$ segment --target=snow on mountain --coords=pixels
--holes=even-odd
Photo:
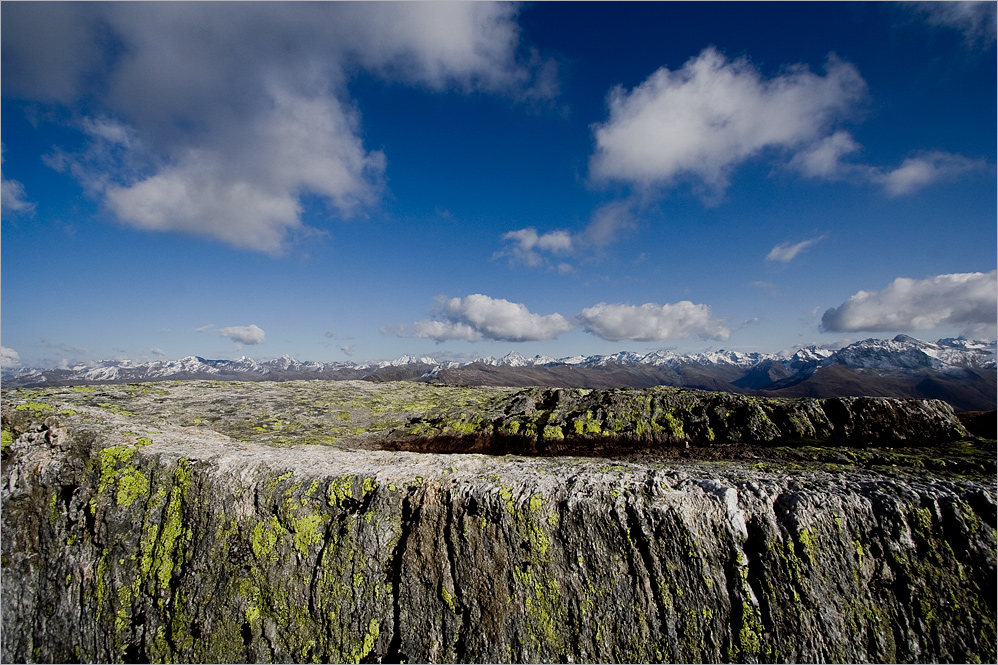
[[[756,352],[748,353],[733,351],[720,350],[715,352],[708,352],[693,354],[687,357],[687,362],[708,366],[713,365],[733,365],[738,367],[747,368],[754,366],[763,360],[775,358],[774,354],[763,354]]]
[[[666,350],[638,353],[624,351],[609,355],[575,356],[559,359],[539,355],[529,359],[514,350],[500,359],[489,357],[474,361],[482,364],[513,369],[526,367],[560,365],[584,368],[601,368],[611,364],[665,366],[678,369],[684,364],[695,364],[707,369],[714,367],[739,368],[747,372],[779,362],[792,373],[811,372],[819,367],[840,364],[854,369],[910,373],[929,371],[953,373],[969,369],[995,369],[997,355],[995,342],[950,338],[929,343],[903,334],[888,340],[866,339],[835,351],[814,346],[801,347],[793,351],[773,354],[721,350],[682,355]],[[234,360],[212,360],[195,356],[137,364],[126,360],[108,360],[53,369],[23,367],[3,370],[3,383],[7,386],[86,383],[115,383],[183,378],[244,378],[248,380],[289,379],[298,376],[310,378],[358,378],[365,373],[417,365],[427,366],[420,379],[431,380],[442,370],[460,368],[472,363],[405,355],[395,360],[361,364],[346,362],[327,363],[298,360],[288,355],[262,362],[244,356]]]
[[[490,356],[476,361],[489,366],[502,367],[521,367],[543,365],[559,362],[562,362],[550,357],[538,355],[531,358],[526,358],[514,350],[503,357],[498,359]]]
[[[869,339],[858,342],[841,349],[824,360],[821,364],[842,364],[852,368],[891,371],[941,370],[963,368],[986,368],[995,366],[994,343],[947,339],[935,343],[927,342],[905,335],[899,335],[890,340]]]
[[[408,355],[404,355],[396,360],[379,362],[378,367],[399,367],[414,364],[426,364],[433,365],[437,364],[437,361],[429,357],[417,357]]]

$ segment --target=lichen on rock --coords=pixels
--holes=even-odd
[[[671,662],[995,661],[996,510],[993,441],[970,439],[949,410],[935,403],[865,400],[768,400],[682,390],[614,391],[486,389],[299,382],[267,385],[184,382],[133,389],[122,386],[3,392],[2,505],[4,523],[1,655],[4,661],[171,662]],[[459,449],[515,436],[532,455],[488,455]],[[602,448],[586,457],[557,455],[573,442]],[[426,452],[400,448],[420,427]],[[624,456],[609,454],[605,443],[636,443]]]

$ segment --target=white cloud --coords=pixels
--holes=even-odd
[[[495,299],[482,294],[474,294],[463,298],[442,299],[436,312],[438,319],[417,322],[408,327],[399,327],[393,334],[403,337],[431,338],[440,341],[463,339],[470,341],[489,340],[519,342],[552,339],[575,328],[575,324],[560,314],[541,315],[530,312],[525,305],[502,299]]]
[[[149,351],[152,355],[158,358],[166,358],[166,353],[161,349],[157,348],[153,348]]]
[[[988,273],[967,273],[945,274],[922,280],[898,278],[882,291],[859,291],[840,306],[828,309],[822,316],[821,327],[823,331],[844,332],[873,331],[913,331],[930,329],[941,325],[974,326],[994,326],[998,317],[998,282],[995,270]]]
[[[789,167],[808,177],[832,181],[844,180],[859,184],[870,183],[881,186],[889,196],[900,196],[910,194],[936,182],[954,179],[963,174],[975,171],[982,171],[989,168],[985,160],[969,158],[959,155],[942,151],[930,151],[906,159],[895,169],[845,161],[843,157],[861,150],[860,144],[855,141],[849,132],[839,131],[799,152],[789,163]]]
[[[911,2],[905,4],[922,15],[930,25],[955,29],[963,33],[965,41],[971,48],[979,43],[986,48],[996,41],[996,7],[994,2]]]
[[[255,324],[251,324],[247,326],[235,326],[222,328],[218,330],[219,335],[229,338],[238,343],[249,345],[253,345],[260,344],[265,342],[265,332]]]
[[[663,304],[647,303],[641,306],[601,303],[586,309],[577,317],[587,331],[603,339],[611,341],[631,340],[640,341],[658,341],[695,335],[704,339],[727,340],[731,332],[723,320],[712,317],[710,308],[703,304],[695,304],[689,301],[681,301],[673,304]]]
[[[47,162],[71,173],[98,196],[121,222],[140,228],[208,236],[240,248],[279,255],[295,239],[317,233],[301,223],[301,196],[314,195],[325,201],[332,217],[347,218],[377,204],[384,190],[386,156],[363,145],[360,117],[346,85],[358,71],[435,90],[483,91],[532,100],[556,92],[551,64],[533,55],[522,57],[515,5],[492,3],[134,3],[86,4],[57,17],[48,7],[27,4],[4,11],[4,88],[23,98],[72,105],[85,97],[92,112],[77,125],[89,139],[88,147],[73,155],[56,148]],[[8,63],[23,63],[33,76],[11,74]]]
[[[546,252],[557,255],[571,252],[573,248],[573,238],[569,232],[560,230],[539,234],[535,228],[531,227],[505,233],[501,238],[508,243],[506,248],[494,254],[492,259],[508,258],[511,264],[521,264],[532,267],[540,266],[546,260],[539,252]]]
[[[795,257],[803,251],[824,239],[825,236],[819,236],[796,243],[784,242],[773,247],[766,257],[766,261],[773,261],[785,263],[792,261]]]
[[[848,131],[838,131],[832,135],[818,141],[795,155],[790,162],[790,167],[810,177],[833,180],[842,179],[851,168],[842,162],[842,156],[859,151],[861,147]]]
[[[2,175],[2,169],[0,169],[0,209],[5,212],[16,213],[30,213],[34,211],[35,205],[27,199],[23,185],[18,180],[9,180]],[[0,143],[0,165],[2,165],[2,154],[5,149]]]
[[[889,195],[896,196],[908,194],[940,180],[953,179],[960,175],[971,171],[987,169],[987,164],[981,160],[974,160],[955,154],[937,151],[906,159],[898,168],[890,171],[879,171],[873,174],[873,180],[881,184]]]
[[[579,244],[589,248],[602,249],[617,241],[622,233],[637,226],[637,209],[640,203],[630,199],[625,199],[602,204],[594,210],[589,224],[579,235]]]
[[[548,259],[599,251],[616,242],[622,233],[636,226],[636,200],[622,199],[601,205],[593,211],[588,225],[577,234],[562,229],[539,234],[535,228],[531,227],[509,232],[501,237],[506,243],[505,249],[493,253],[493,259],[508,258],[511,266],[522,265],[533,267],[548,265]],[[562,261],[556,268],[560,274],[567,274],[574,271],[574,267]]]
[[[35,207],[34,203],[27,200],[23,185],[19,181],[7,179],[0,174],[0,207],[4,212],[19,213],[29,213],[33,211]]]
[[[597,179],[623,181],[640,186],[667,184],[685,175],[705,184],[713,192],[724,191],[732,168],[766,149],[800,149],[824,138],[830,126],[838,119],[854,114],[854,106],[866,96],[866,86],[856,68],[829,55],[825,76],[816,75],[802,65],[791,66],[782,74],[766,80],[745,57],[731,61],[711,46],[675,71],[662,67],[630,92],[618,86],[608,96],[609,118],[594,127],[596,149],[589,166]]]
[[[7,369],[11,369],[21,365],[21,361],[18,353],[12,349],[6,347],[0,346],[0,367]]]

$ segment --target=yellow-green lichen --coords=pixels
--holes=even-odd
[[[174,474],[174,483],[169,493],[169,501],[164,515],[162,527],[154,549],[150,572],[158,581],[161,588],[167,589],[174,572],[180,561],[179,551],[184,541],[191,536],[183,526],[183,498],[191,485],[191,472],[186,459],[180,459]]]
[[[441,598],[452,612],[457,613],[456,606],[452,595],[442,583],[440,586],[440,596]]]
[[[358,663],[372,651],[380,634],[380,623],[375,619],[371,619],[362,643],[359,648],[351,650],[347,655],[346,662],[354,663]]]
[[[251,532],[251,548],[255,557],[259,560],[277,560],[277,555],[275,549],[278,539],[279,532],[283,530],[277,517],[272,514],[268,520],[256,524]]]
[[[53,407],[47,404],[31,401],[15,406],[15,411],[29,411],[33,416],[38,417],[53,410]]]
[[[118,477],[117,484],[116,501],[117,505],[127,507],[131,506],[138,497],[148,495],[150,487],[149,480],[144,473],[137,469],[133,468],[128,468],[121,471]]]
[[[543,438],[564,438],[564,434],[562,428],[557,425],[547,425],[544,429],[542,435]]]
[[[291,523],[293,534],[293,542],[296,549],[303,555],[307,555],[311,545],[321,543],[323,539],[322,534],[323,529],[328,517],[321,513],[314,512],[308,514],[303,517],[291,517]]]
[[[328,504],[332,507],[342,507],[346,501],[353,498],[353,486],[355,477],[351,475],[345,474],[331,481],[327,492]]]
[[[663,417],[667,427],[673,436],[678,439],[684,439],[685,435],[682,422],[670,413],[668,412],[664,412]]]

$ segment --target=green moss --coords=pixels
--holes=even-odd
[[[5,428],[0,431],[0,450],[4,451],[12,444],[14,439],[12,430]]]

